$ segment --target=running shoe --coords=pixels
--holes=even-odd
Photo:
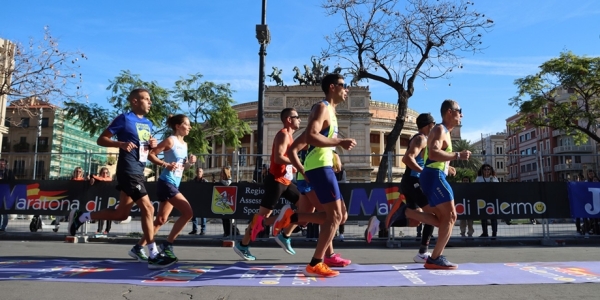
[[[326,264],[321,262],[322,263],[319,263],[313,267],[309,265],[307,265],[304,271],[304,275],[310,277],[333,277],[338,276],[340,272],[339,271],[331,270]]]
[[[273,236],[277,236],[282,229],[288,226],[291,222],[290,218],[291,216],[294,212],[291,207],[290,205],[285,205],[281,210],[278,216],[273,225]]]
[[[163,243],[163,244],[160,245],[161,251],[167,256],[174,259],[177,259],[173,251],[173,246],[171,245],[167,245]]]
[[[283,248],[285,252],[291,255],[295,255],[296,253],[292,247],[291,246],[291,241],[290,243],[291,238],[287,237],[289,238],[284,237],[282,232],[281,232],[275,237],[275,241]]]
[[[140,262],[146,262],[148,261],[148,257],[145,252],[144,248],[138,248],[134,246],[128,253],[128,255],[134,259],[135,259]]]
[[[256,257],[251,254],[248,246],[244,247],[239,244],[236,244],[233,249],[235,253],[239,255],[242,259],[249,261],[253,261],[256,260]]]
[[[263,223],[264,217],[260,215],[254,215],[254,216],[250,225],[251,231],[251,241],[255,241],[258,234],[264,230]]]
[[[441,255],[436,259],[432,259],[431,256],[427,258],[426,263],[425,261],[424,267],[427,269],[445,269],[450,270],[457,269],[458,265],[450,262],[442,255]]]
[[[174,264],[178,261],[178,259],[167,256],[164,252],[160,252],[153,258],[149,258],[148,261],[148,268],[151,269],[161,269],[166,268]]]
[[[345,267],[351,264],[351,260],[342,258],[340,254],[336,252],[333,256],[329,257],[325,257],[324,262],[327,266],[332,267]]]
[[[423,253],[418,253],[413,259],[414,262],[417,263],[425,263],[430,256],[431,256],[431,254],[430,252],[427,252]]]
[[[71,210],[70,214],[69,215],[69,222],[68,224],[69,232],[71,236],[75,236],[78,230],[81,226],[84,223],[79,220],[79,218],[82,213],[81,211],[77,209],[78,210]]]
[[[366,237],[367,243],[370,243],[373,237],[378,232],[379,228],[380,221],[378,220],[376,216],[372,216],[369,220],[369,221],[366,233]]]

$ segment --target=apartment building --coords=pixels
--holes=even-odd
[[[72,119],[67,118],[63,110],[51,104],[27,98],[16,101],[25,101],[30,102],[25,105],[13,102],[7,108],[7,115],[3,123],[9,133],[2,137],[2,158],[6,159],[9,168],[13,170],[18,179],[67,179],[71,177],[72,172],[75,167],[82,167],[85,173],[96,174],[100,166],[106,165],[108,161],[107,148],[101,147],[96,144],[97,136],[91,137],[88,132],[83,131]]]
[[[529,181],[548,181],[573,180],[575,176],[584,174],[588,169],[597,170],[598,161],[597,156],[596,143],[590,140],[581,145],[575,145],[573,137],[569,135],[563,130],[556,130],[546,127],[538,128],[528,125],[519,131],[512,129],[510,125],[518,121],[524,115],[516,114],[506,119],[507,128],[508,180]],[[567,101],[571,95],[570,90],[559,90],[557,101]]]
[[[500,182],[508,181],[509,172],[507,170],[508,159],[506,151],[507,133],[505,132],[500,132],[495,134],[482,134],[481,139],[472,144],[476,150],[476,154],[481,158],[482,163],[487,163],[493,167]]]

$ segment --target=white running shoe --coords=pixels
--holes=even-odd
[[[380,221],[378,220],[376,216],[372,216],[369,220],[368,226],[366,232],[366,237],[367,243],[370,243],[372,239],[377,233],[379,231],[379,227]]]
[[[413,259],[414,262],[417,263],[424,263],[428,260],[426,259],[431,256],[431,253],[429,252],[428,252],[421,254],[422,253],[418,253]]]

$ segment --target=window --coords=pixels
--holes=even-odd
[[[501,147],[496,147],[496,154],[503,154],[503,148]]]
[[[525,171],[525,165],[521,165],[521,173],[524,173]]]
[[[535,138],[536,136],[536,131],[532,131],[531,134],[531,138]]]
[[[15,176],[24,176],[25,174],[25,160],[15,160],[14,162],[13,171]]]
[[[20,137],[20,143],[22,144],[26,143],[27,138],[25,137]]]
[[[45,118],[42,118],[41,122],[41,126],[42,128],[46,128],[49,127],[49,118],[47,117],[43,117]]]
[[[41,160],[38,160],[36,166],[36,179],[45,179],[44,168],[45,170],[45,161]]]
[[[21,118],[21,120],[20,127],[27,128],[29,127],[29,122],[30,118]]]
[[[536,171],[537,169],[537,163],[533,163],[532,166],[532,171]]]
[[[535,146],[533,147],[532,148],[532,153],[535,154],[537,153],[537,150]]]
[[[10,118],[5,118],[4,126],[6,127],[10,127]]]
[[[528,172],[532,171],[532,169],[531,164],[527,164],[526,167],[526,171]]]
[[[575,160],[575,163],[581,163],[581,156],[574,156]]]
[[[248,166],[247,163],[247,149],[249,148],[244,147],[240,147],[239,150],[239,165],[242,166]]]
[[[504,168],[504,163],[501,161],[497,161],[496,164],[496,169],[499,170],[503,170]]]

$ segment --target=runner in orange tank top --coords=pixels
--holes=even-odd
[[[245,232],[244,236],[241,242],[235,245],[234,250],[243,260],[254,260],[257,258],[251,254],[248,246],[251,241],[254,241],[259,232],[263,231],[264,226],[272,225],[277,217],[269,218],[280,198],[284,198],[294,204],[299,200],[300,194],[296,186],[292,181],[295,171],[295,169],[287,156],[287,151],[293,142],[293,133],[299,128],[300,122],[300,118],[297,111],[292,108],[285,108],[280,115],[281,120],[284,126],[276,135],[273,142],[269,171],[264,181],[264,192],[258,213],[254,215],[252,220]],[[296,225],[291,225],[280,232],[274,230],[273,234],[277,243],[283,248],[286,253],[293,255],[295,252],[291,246],[289,236]]]

